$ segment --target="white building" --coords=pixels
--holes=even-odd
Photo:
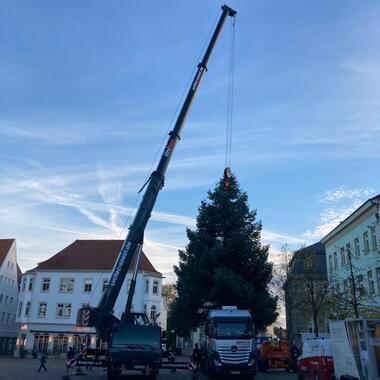
[[[15,321],[18,293],[18,279],[21,274],[17,264],[16,243],[15,239],[0,239],[0,354],[5,354],[13,351],[14,343],[15,345],[18,330],[18,326]]]
[[[337,292],[346,293],[350,288],[350,267],[352,267],[354,275],[356,279],[355,284],[359,287],[364,287],[371,300],[370,305],[380,310],[380,222],[379,211],[380,195],[377,195],[364,203],[321,240],[325,246],[327,261],[327,270],[329,283],[335,286]]]
[[[27,349],[54,351],[66,351],[69,346],[78,347],[82,344],[94,347],[102,344],[97,338],[93,328],[81,328],[76,326],[77,310],[86,305],[97,306],[109,279],[123,242],[119,240],[77,240],[49,259],[39,264],[36,268],[25,273],[22,278],[16,320],[20,325],[17,345],[23,345]],[[164,330],[166,327],[166,312],[160,313],[163,308],[162,285],[162,275],[152,265],[143,253],[140,262],[132,308],[135,312],[145,312],[151,319],[155,319],[160,312],[158,320]],[[125,306],[134,263],[133,260],[115,305],[114,310],[114,315],[120,318]]]

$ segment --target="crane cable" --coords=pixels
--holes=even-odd
[[[225,166],[224,175],[225,185],[227,189],[230,184],[231,171],[232,157],[232,143],[233,121],[233,116],[234,106],[233,102],[234,98],[235,65],[235,32],[236,16],[234,16],[230,25],[229,55],[228,72],[227,98],[226,113],[226,125],[225,148]]]

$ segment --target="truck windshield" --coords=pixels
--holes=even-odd
[[[248,322],[219,322],[215,324],[214,336],[215,338],[236,339],[240,338],[249,339],[253,337],[252,325]]]

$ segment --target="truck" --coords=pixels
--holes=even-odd
[[[263,342],[260,348],[259,353],[259,358],[258,367],[261,372],[265,372],[269,369],[284,369],[288,372],[291,368],[291,355],[289,345],[287,341],[275,338],[270,341]]]
[[[317,338],[305,340],[302,347],[302,355],[297,359],[298,376],[298,380],[312,380],[316,379],[323,380],[331,380],[335,379],[333,358],[332,353],[332,346],[331,339]]]
[[[380,380],[380,318],[354,318],[346,320],[334,321],[329,323],[332,346],[335,374],[336,380]]]
[[[133,313],[131,309],[137,274],[137,270],[142,250],[144,231],[149,220],[159,192],[163,188],[165,180],[165,174],[176,146],[181,137],[181,133],[187,116],[202,79],[207,70],[207,64],[227,17],[235,17],[236,11],[223,4],[221,14],[202,59],[198,66],[179,113],[173,129],[169,134],[168,139],[156,168],[152,173],[140,191],[145,190],[142,200],[137,210],[112,272],[109,282],[97,307],[85,307],[78,310],[77,321],[77,326],[84,327],[94,327],[100,339],[108,344],[107,356],[108,380],[114,380],[125,374],[127,370],[134,370],[141,371],[148,379],[155,379],[158,373],[161,360],[161,334],[160,327],[151,325],[146,315],[142,313]],[[113,315],[113,309],[128,270],[134,257],[136,257],[134,271],[128,295],[125,310],[121,319]]]
[[[256,374],[256,364],[257,348],[252,317],[249,311],[239,309],[235,306],[224,306],[220,309],[210,310],[206,320],[200,328],[201,352],[202,352],[201,367],[205,374],[211,377],[215,375],[231,375],[238,374],[253,379]]]

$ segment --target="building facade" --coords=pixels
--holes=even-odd
[[[327,271],[329,283],[335,294],[345,299],[347,305],[347,309],[351,309],[351,314],[348,310],[348,316],[353,316],[353,305],[351,304],[355,297],[360,313],[373,315],[377,310],[380,316],[380,226],[379,209],[380,195],[377,195],[364,203],[323,238],[321,242],[325,245],[327,260]]]
[[[316,332],[316,319],[318,326],[318,334],[323,337],[328,331],[328,319],[329,311],[316,299],[316,304],[319,308],[317,317],[313,319],[313,312],[310,303],[310,292],[312,287],[314,292],[324,298],[324,290],[327,285],[327,274],[325,250],[323,245],[319,242],[310,246],[306,247],[295,252],[289,264],[287,279],[284,285],[286,314],[286,328],[289,341],[296,341],[296,338],[302,336],[313,336]]]
[[[17,344],[29,350],[56,352],[65,352],[69,346],[78,348],[82,345],[96,347],[102,346],[102,342],[97,339],[94,328],[76,327],[76,320],[78,308],[97,305],[107,285],[123,241],[119,240],[77,240],[55,255],[24,274],[21,281],[19,301],[17,306],[16,319],[20,327]],[[166,316],[162,293],[162,276],[142,253],[137,275],[135,292],[133,300],[132,310],[138,312],[145,312],[152,319],[159,323],[164,330],[166,326]],[[125,279],[114,308],[114,315],[120,318],[124,310],[134,267],[133,261]]]
[[[18,330],[18,326],[15,321],[18,295],[18,281],[20,273],[17,263],[17,258],[16,243],[15,239],[0,239],[0,354],[6,354],[12,352],[15,344]]]

